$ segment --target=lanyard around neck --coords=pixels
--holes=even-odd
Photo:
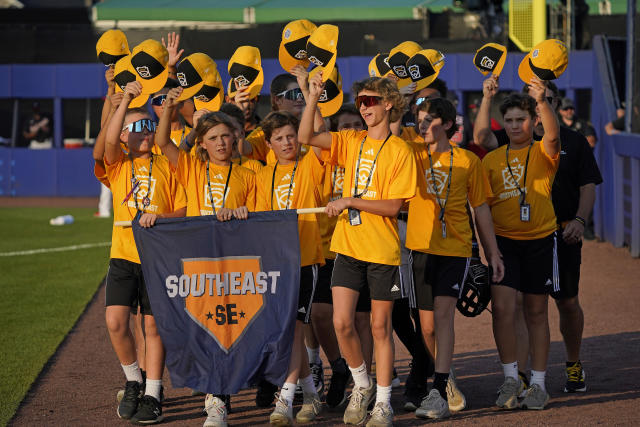
[[[444,218],[446,206],[449,198],[451,185],[452,176],[453,160],[453,147],[450,146],[450,162],[447,182],[447,186],[446,195],[443,203],[441,203],[438,190],[437,184],[435,178],[435,172],[433,166],[432,157],[429,149],[427,146],[427,151],[430,165],[430,169],[432,185],[435,197],[438,204],[440,208],[439,220],[442,222]]]
[[[133,196],[136,210],[139,210],[138,206],[137,197],[140,187],[135,175],[134,164],[134,160],[135,159],[131,158],[131,180]],[[150,205],[151,182],[153,162],[154,158],[152,153],[150,160],[149,170],[147,184],[147,195],[143,199],[143,205],[142,212],[144,213],[145,208]]]
[[[358,194],[359,171],[363,147],[367,136],[364,137],[361,143],[358,156],[355,173],[355,180],[353,198],[361,198],[367,191],[370,184],[376,163],[379,155],[382,149],[392,134],[390,131],[389,133],[376,154],[374,159],[364,188],[362,192]]]
[[[509,163],[509,151],[511,143],[507,144],[506,151],[506,161],[508,170],[510,175],[520,194],[520,204],[523,205],[525,204],[525,199],[526,195],[524,189],[526,186],[526,181],[531,148],[533,144],[533,140],[529,145],[526,159],[525,163],[525,167],[523,181],[523,187],[521,188],[518,180],[516,180]]]
[[[207,182],[209,193],[210,202],[212,206],[214,215],[216,211],[215,206],[210,179],[210,175],[209,170],[210,166],[210,161],[207,161],[206,168]],[[232,170],[233,163],[230,161],[229,169],[222,195],[222,203],[221,208],[224,208],[226,200],[226,195],[228,188],[229,183]]]
[[[292,173],[287,194],[285,205],[285,209],[289,209],[289,201],[292,188],[294,181],[295,174],[298,166],[298,156],[296,159]],[[273,210],[273,202],[275,179],[277,167],[280,162],[276,162],[273,173],[272,177],[271,196],[271,210]]]

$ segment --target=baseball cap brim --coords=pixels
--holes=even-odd
[[[196,110],[206,109],[210,111],[218,111],[223,103],[223,91],[221,90],[217,96],[211,100],[207,102],[199,100],[195,98],[193,99]]]
[[[531,51],[524,57],[520,64],[518,68],[518,74],[520,78],[525,84],[529,84],[531,80],[535,75],[533,71],[530,66]]]
[[[259,73],[255,80],[250,84],[247,87],[250,95],[250,99],[252,99],[259,95],[264,83],[264,74],[262,68],[260,68]]]
[[[293,57],[289,53],[284,46],[284,42],[281,42],[279,46],[279,52],[278,56],[280,64],[285,71],[290,72],[295,66],[300,65],[306,69],[309,67],[310,61],[307,59],[301,60]]]
[[[136,108],[144,106],[147,102],[150,94],[146,94],[142,93],[142,94],[132,100],[128,108]],[[123,92],[119,85],[115,84],[115,92]]]
[[[178,99],[176,100],[179,101],[183,101],[192,97],[196,95],[202,88],[204,84],[204,80],[192,86],[187,88],[184,88],[182,93]]]
[[[339,110],[343,103],[344,97],[343,93],[341,90],[340,93],[335,97],[333,99],[323,103],[318,102],[318,106],[323,117],[328,117],[333,115]]]
[[[142,93],[148,95],[155,93],[162,89],[165,85],[168,78],[168,68],[164,68],[164,70],[157,76],[148,80],[138,76],[137,80],[141,83],[142,87]]]

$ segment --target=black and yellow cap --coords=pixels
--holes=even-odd
[[[505,63],[507,55],[507,50],[505,46],[495,43],[487,43],[477,50],[473,60],[473,62],[477,69],[485,76],[490,72],[497,77],[500,75]]]
[[[372,77],[386,77],[391,74],[393,74],[388,62],[389,53],[382,53],[376,55],[370,62],[368,68],[368,74]]]
[[[264,81],[264,76],[261,64],[261,56],[258,48],[251,46],[240,46],[235,51],[228,64],[228,72],[238,88],[247,87],[251,98],[258,96],[262,88]],[[228,95],[231,96],[230,90]],[[232,88],[235,85],[231,84]]]
[[[218,111],[220,108],[224,100],[224,90],[221,77],[216,67],[215,71],[206,74],[203,80],[203,84],[198,92],[193,97],[196,110],[205,109],[212,111]]]
[[[416,82],[416,92],[426,87],[434,81],[437,77],[444,64],[445,56],[439,51],[432,49],[425,49],[418,52],[409,59],[406,64],[407,71],[412,82]]]
[[[151,39],[147,39],[138,45],[132,50],[131,57],[131,63],[134,69],[140,78],[139,80],[143,87],[143,94],[151,94],[156,92],[164,87],[168,76],[167,64],[169,55],[166,48],[158,41]]]
[[[342,79],[337,66],[335,66],[331,72],[328,78],[325,82],[324,88],[318,101],[318,106],[323,117],[328,117],[334,115],[339,110],[343,103]],[[320,71],[323,69],[320,67],[315,67],[309,74],[309,80]]]
[[[203,53],[195,53],[188,56],[181,61],[176,68],[176,77],[183,91],[178,101],[189,99],[199,92],[204,84],[205,77],[209,74],[218,73],[216,64],[209,56]]]
[[[534,75],[543,80],[552,80],[556,79],[562,75],[568,66],[568,50],[566,45],[562,41],[555,39],[548,39],[536,45],[529,54],[526,55],[520,64],[518,70],[518,74],[522,81],[528,84]]]
[[[96,45],[97,58],[106,66],[114,66],[117,61],[130,53],[130,52],[126,36],[121,30],[111,29],[102,34]]]
[[[298,65],[308,68],[310,62],[307,56],[307,42],[310,36],[317,27],[311,22],[305,19],[290,22],[284,27],[282,35],[282,40],[279,47],[279,61],[283,69],[290,73],[292,68]]]
[[[396,46],[390,51],[388,59],[388,65],[396,76],[400,79],[409,79],[409,74],[406,67],[407,61],[417,53],[422,50],[421,46],[415,42],[411,41],[405,41]]]
[[[328,24],[324,24],[316,28],[308,39],[306,49],[309,61],[323,70],[323,81],[327,81],[333,70],[337,57],[337,47],[339,34],[339,30],[337,26]]]
[[[131,82],[136,81],[140,81],[141,79],[135,71],[131,63],[131,55],[126,55],[120,59],[115,63],[114,72],[115,92],[124,92],[126,85]],[[133,99],[129,105],[129,108],[136,108],[145,105],[149,97],[149,94],[143,94]]]

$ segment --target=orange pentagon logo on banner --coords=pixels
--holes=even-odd
[[[183,274],[190,277],[190,283],[181,286],[190,286],[191,290],[185,300],[185,310],[193,321],[209,333],[216,341],[222,350],[228,353],[244,334],[253,321],[261,311],[264,305],[264,294],[270,281],[266,273],[262,272],[260,256],[239,256],[237,257],[182,259]]]

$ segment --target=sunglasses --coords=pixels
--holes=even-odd
[[[135,122],[129,124],[123,127],[123,130],[127,129],[130,132],[143,132],[145,128],[149,133],[155,132],[156,128],[156,124],[153,120],[149,119],[142,119]]]
[[[299,88],[294,88],[282,92],[277,94],[276,96],[279,97],[284,97],[284,98],[292,101],[296,101],[300,99],[303,99],[303,93],[301,89]]]
[[[378,96],[362,95],[360,95],[356,97],[355,104],[357,109],[360,109],[361,105],[363,105],[368,108],[378,104],[382,101],[382,97]]]
[[[438,96],[432,95],[433,96],[422,97],[416,98],[415,103],[416,106],[418,106],[424,102],[428,100],[430,100],[438,98]]]
[[[163,105],[165,101],[167,96],[166,94],[161,94],[163,95],[159,95],[152,98],[152,100],[151,104],[154,106],[161,106]]]

